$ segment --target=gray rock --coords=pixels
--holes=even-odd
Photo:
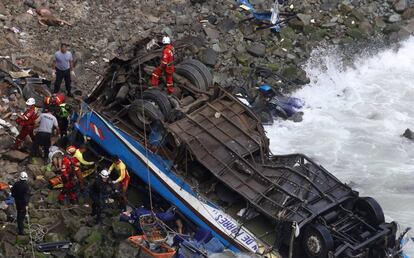
[[[0,221],[2,222],[6,222],[7,220],[7,215],[4,211],[0,210]]]
[[[187,25],[191,23],[191,18],[190,18],[186,15],[180,15],[176,16],[176,25],[180,26],[185,25]]]
[[[220,22],[217,27],[222,33],[226,33],[234,29],[236,25],[236,23],[230,18],[227,17],[223,19],[224,20]]]
[[[73,237],[73,240],[79,243],[80,243],[90,234],[91,230],[90,228],[86,227],[81,227],[76,233]]]
[[[360,29],[362,33],[369,35],[373,33],[373,28],[371,24],[367,21],[364,21],[359,24],[359,29]]]
[[[29,156],[29,154],[16,150],[11,150],[1,155],[4,156],[2,157],[11,161],[15,161],[17,162],[21,161],[25,159]]]
[[[135,230],[135,228],[130,224],[125,222],[117,221],[113,221],[112,224],[112,229],[115,237],[119,239],[125,239],[134,234]]]
[[[217,60],[217,53],[212,49],[211,48],[207,48],[202,51],[201,57],[201,61],[205,64],[209,66],[214,66],[216,64]]]
[[[266,53],[266,46],[264,44],[260,43],[252,43],[251,45],[246,47],[247,52],[256,57],[264,57]]]
[[[219,36],[219,31],[216,30],[212,28],[208,27],[205,27],[203,28],[205,33],[209,39],[213,40],[217,40]]]
[[[297,13],[297,17],[300,18],[298,19],[302,21],[304,25],[309,25],[312,18],[311,15],[310,15],[299,13],[298,15]]]
[[[407,128],[403,134],[402,136],[408,139],[414,140],[414,132],[412,131],[408,128]]]
[[[401,13],[405,11],[409,6],[409,1],[407,0],[397,0],[394,5],[394,8],[396,12]]]
[[[393,23],[401,21],[401,15],[397,14],[393,14],[388,17],[388,22]]]
[[[165,34],[171,37],[173,34],[171,28],[170,28],[166,26],[161,30],[162,35],[163,34]]]
[[[115,254],[115,258],[133,258],[138,257],[139,249],[135,247],[130,244],[125,240],[119,244],[119,245]]]
[[[80,257],[82,247],[81,245],[77,243],[73,243],[73,244],[70,249],[68,253],[71,256],[76,257]]]

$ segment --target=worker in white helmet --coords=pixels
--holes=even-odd
[[[174,50],[175,52],[173,45],[171,44],[171,40],[168,36],[164,36],[162,40],[162,42],[164,45],[163,49],[162,54],[161,64],[154,70],[152,74],[151,83],[153,87],[157,87],[159,83],[159,78],[162,74],[164,71],[166,78],[166,85],[168,94],[172,94],[174,92],[173,81],[173,73],[175,72],[174,61]]]
[[[14,144],[11,149],[17,149],[19,148],[21,143],[25,140],[27,136],[31,136],[30,137],[33,142],[34,138],[34,133],[33,133],[35,126],[36,119],[38,118],[37,110],[35,106],[36,102],[34,98],[29,98],[26,102],[26,104],[27,108],[25,112],[17,116],[16,123],[21,127],[19,135],[17,136]]]
[[[96,216],[95,220],[97,224],[101,223],[102,217],[102,211],[104,208],[105,203],[109,201],[112,194],[113,196],[114,190],[113,185],[111,184],[109,179],[110,175],[109,171],[104,169],[100,171],[99,175],[96,178],[94,182],[90,187],[89,194],[92,200],[92,211],[91,216]]]
[[[19,177],[19,181],[13,184],[11,191],[11,193],[15,201],[16,208],[17,212],[17,229],[18,227],[17,233],[20,235],[24,235],[24,220],[26,216],[28,203],[29,203],[30,195],[30,190],[29,186],[27,182],[28,178],[28,174],[24,171],[20,173]]]

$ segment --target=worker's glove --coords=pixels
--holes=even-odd
[[[74,71],[72,69],[71,74],[73,77],[76,77],[76,75]]]
[[[116,184],[118,182],[114,181],[111,181],[112,184]]]

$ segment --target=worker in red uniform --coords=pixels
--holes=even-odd
[[[29,98],[26,102],[27,108],[25,112],[23,114],[19,115],[16,121],[19,126],[21,126],[21,129],[19,134],[16,138],[15,142],[12,148],[14,149],[18,149],[20,145],[25,139],[28,135],[29,135],[33,142],[34,136],[33,132],[35,125],[36,119],[38,118],[36,106],[35,108],[35,99],[33,98]]]
[[[79,171],[79,167],[77,167],[76,160],[74,160],[71,156],[67,155],[65,155],[62,162],[61,173],[61,177],[63,185],[63,188],[58,196],[58,200],[60,204],[64,204],[66,198],[68,197],[70,202],[70,203],[74,204],[77,202],[76,185],[76,181],[75,176],[79,179],[80,175]],[[68,149],[74,146],[69,146],[66,151],[69,153],[70,149]]]
[[[173,83],[173,73],[175,72],[174,61],[174,48],[171,44],[171,41],[169,37],[165,36],[164,38],[163,36],[162,42],[164,46],[162,53],[162,58],[160,66],[159,66],[155,69],[154,70],[152,74],[151,83],[153,87],[157,87],[159,83],[159,78],[162,74],[164,72],[166,76],[166,81],[167,91],[170,95],[174,92]]]
[[[120,160],[118,156],[113,156],[112,159],[113,164],[109,167],[108,172],[112,174],[112,172],[116,172],[117,174],[117,179],[113,181],[112,180],[112,184],[119,184],[120,197],[121,197],[120,203],[120,207],[122,211],[126,211],[127,197],[127,190],[129,185],[130,179],[130,177],[125,164]]]
[[[80,187],[83,188],[84,184],[84,180],[81,171],[81,166],[83,161],[87,162],[84,160],[82,154],[80,157],[75,155],[77,153],[78,149],[74,146],[73,145],[67,147],[66,152],[70,155],[72,164],[72,167],[77,178],[80,184]]]

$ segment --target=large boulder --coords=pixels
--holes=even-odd
[[[266,46],[264,44],[260,43],[252,43],[251,45],[246,47],[247,52],[256,57],[264,57],[266,53]]]
[[[134,234],[135,232],[135,228],[130,224],[125,222],[119,221],[113,221],[112,224],[112,229],[115,237],[119,239],[125,239]]]
[[[401,13],[405,11],[409,6],[409,0],[397,0],[394,4],[394,8],[396,12]]]
[[[22,152],[18,150],[11,150],[7,152],[3,154],[2,153],[3,158],[7,159],[11,161],[18,162],[22,161],[28,157],[29,155],[29,154]]]

